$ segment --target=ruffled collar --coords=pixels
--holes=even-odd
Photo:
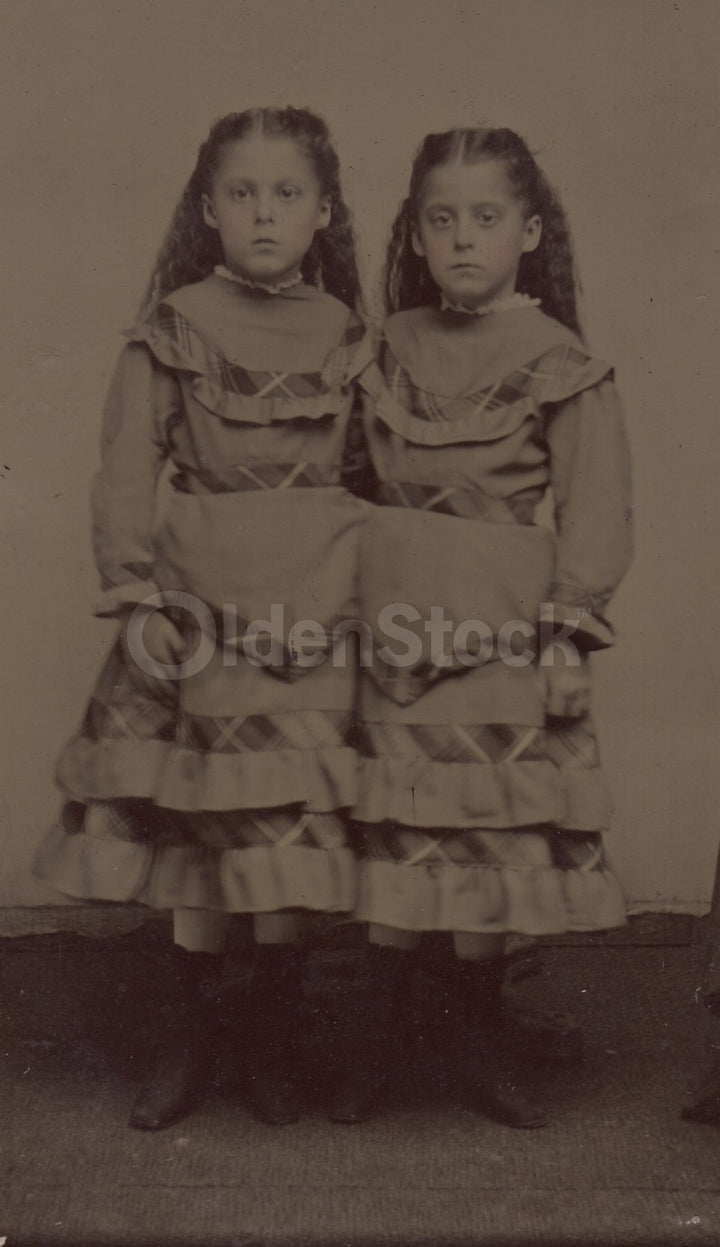
[[[244,278],[240,275],[233,272],[223,265],[217,265],[214,270],[215,274],[220,277],[250,290],[257,291],[270,295],[274,295],[282,293],[303,284],[303,277],[299,272],[296,277],[286,281],[273,284],[252,281]]]
[[[519,292],[515,293],[493,301],[486,305],[476,308],[468,307],[460,303],[454,303],[448,300],[442,293],[440,307],[441,311],[449,311],[466,315],[483,316],[493,312],[501,312],[522,307],[536,307],[540,305],[541,300]]]

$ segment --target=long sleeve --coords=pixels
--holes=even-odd
[[[102,581],[103,593],[95,608],[98,615],[114,615],[125,605],[137,603],[156,590],[153,574],[152,530],[158,480],[168,454],[167,435],[168,423],[180,408],[179,388],[172,373],[158,364],[144,345],[131,342],[121,355],[112,380],[105,408],[101,442],[102,465],[94,480],[92,494],[94,553]]]
[[[630,462],[621,404],[612,380],[607,378],[552,409],[545,434],[549,448],[557,534],[557,556],[552,594],[555,621],[576,623],[578,639],[585,649],[603,648],[613,643],[613,630],[603,617],[607,604],[626,572],[632,556],[632,520]]]

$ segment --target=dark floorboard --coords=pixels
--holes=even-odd
[[[241,948],[230,963],[225,999],[224,1045],[211,1097],[192,1117],[167,1131],[148,1135],[126,1129],[125,1118],[152,1039],[152,1013],[162,993],[164,928],[158,926],[102,940],[63,934],[0,941],[3,1038],[0,1069],[0,1237],[10,1247],[306,1247],[506,1247],[681,1247],[720,1243],[720,1129],[680,1121],[678,1107],[701,1054],[699,1009],[692,1005],[702,955],[698,946],[582,944],[544,949],[539,973],[517,987],[522,997],[572,1008],[586,1031],[586,1057],[579,1065],[544,1069],[544,1097],[553,1119],[544,1131],[514,1132],[465,1111],[456,1088],[442,1030],[435,1032],[433,1045],[421,1046],[417,1037],[432,1029],[432,979],[419,980],[410,1034],[414,1042],[399,1072],[395,1097],[381,1117],[360,1127],[333,1126],[321,1114],[333,1019],[352,1006],[358,954],[353,945],[312,953],[308,971],[308,1115],[297,1125],[276,1129],[256,1123],[242,1103],[242,1028],[232,1016],[242,1012],[247,957]]]

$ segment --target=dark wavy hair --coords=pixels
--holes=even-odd
[[[386,257],[383,294],[388,313],[439,301],[440,291],[432,277],[425,259],[416,255],[412,245],[412,230],[417,221],[425,179],[432,169],[458,159],[468,164],[483,160],[501,160],[518,200],[522,201],[528,219],[537,214],[542,221],[542,234],[537,250],[521,255],[516,289],[541,300],[543,310],[576,333],[581,334],[576,303],[578,283],[568,222],[556,192],[538,165],[523,139],[510,129],[482,127],[452,130],[427,136],[420,145],[413,164],[409,191],[394,222]]]
[[[331,218],[327,227],[316,232],[313,242],[301,265],[302,279],[311,284],[317,284],[355,310],[362,303],[355,251],[356,242],[350,213],[342,197],[338,159],[325,122],[307,109],[288,107],[251,109],[227,115],[216,122],[199,150],[196,166],[183,192],[158,255],[140,307],[140,315],[146,315],[167,295],[181,286],[203,280],[224,258],[218,233],[204,222],[202,196],[211,192],[213,178],[226,145],[255,133],[292,138],[311,161],[320,185],[321,195],[330,199]]]

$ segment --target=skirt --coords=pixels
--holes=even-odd
[[[213,640],[200,664],[189,664],[186,679],[162,679],[148,673],[118,638],[99,677],[79,731],[62,752],[56,778],[66,800],[58,822],[41,847],[34,873],[55,889],[77,898],[140,902],[158,908],[200,907],[232,913],[261,913],[293,908],[327,912],[350,912],[355,900],[356,871],[344,811],[357,800],[358,756],[348,740],[358,680],[354,652],[347,646],[339,663],[329,648],[316,662],[302,663],[281,643],[278,652],[256,633],[252,660],[242,642],[250,624],[272,621],[276,607],[284,612],[287,628],[312,614],[325,626],[352,614],[362,505],[339,489],[287,491],[282,511],[271,494],[174,497],[157,542],[155,577],[163,593],[191,593],[213,621]],[[204,626],[180,613],[176,620],[193,655]],[[228,625],[223,611],[229,602],[234,607]]]
[[[602,834],[610,824],[611,802],[591,718],[546,720],[544,679],[534,652],[506,651],[503,662],[496,642],[505,621],[528,622],[527,636],[550,584],[553,553],[551,534],[528,525],[485,523],[386,506],[378,509],[365,532],[360,595],[363,615],[376,643],[361,673],[355,742],[360,758],[360,796],[353,810],[361,848],[356,918],[405,930],[538,935],[611,928],[625,922],[624,901],[603,849]],[[464,636],[463,620],[484,628],[495,647],[490,660],[474,663],[453,644],[433,654],[426,623],[443,606],[444,636]],[[402,640],[391,654],[379,622],[392,585],[401,604]]]

